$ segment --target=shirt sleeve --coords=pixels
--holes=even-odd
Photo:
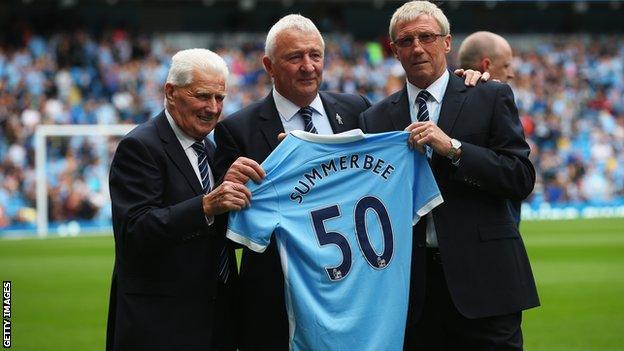
[[[239,211],[230,212],[226,237],[235,242],[245,246],[256,252],[264,252],[270,241],[270,237],[279,224],[279,211],[277,194],[273,185],[270,180],[266,180],[255,190],[253,189],[254,185],[251,181],[247,185],[252,192],[252,198],[250,207]]]
[[[425,216],[428,213],[443,202],[443,200],[429,164],[425,155],[412,151],[414,155],[414,174],[413,197],[413,206],[414,210],[413,219],[413,226],[417,223],[421,217]]]

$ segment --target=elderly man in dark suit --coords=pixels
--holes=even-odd
[[[235,350],[235,312],[232,302],[237,276],[233,251],[225,242],[223,221],[214,217],[229,210],[238,210],[249,205],[251,193],[241,183],[250,178],[258,181],[265,175],[257,162],[247,159],[238,159],[227,172],[221,185],[216,183],[211,166],[215,148],[205,136],[214,129],[222,109],[228,73],[227,65],[217,54],[205,49],[182,50],[174,55],[165,87],[165,109],[161,114],[137,127],[120,141],[111,166],[110,184],[116,257],[110,299],[107,339],[107,350]]]
[[[215,161],[217,172],[223,172],[239,156],[248,157],[261,163],[278,144],[278,134],[295,130],[304,130],[321,134],[332,134],[358,128],[358,115],[371,105],[365,97],[356,95],[319,92],[323,74],[324,42],[320,33],[311,20],[299,15],[288,15],[279,20],[270,30],[267,36],[263,64],[273,80],[273,88],[266,98],[233,114],[218,124],[215,130],[215,139],[218,151]],[[282,270],[276,245],[273,240],[264,254],[258,254],[247,250],[243,251],[240,274],[241,295],[240,300],[240,322],[241,350],[288,350],[288,323],[284,298],[284,286]]]
[[[513,217],[507,208],[507,201],[524,199],[533,190],[536,172],[528,158],[530,148],[525,141],[511,89],[505,84],[490,81],[470,88],[447,70],[446,55],[451,49],[451,39],[448,21],[440,9],[427,1],[413,1],[403,5],[394,14],[390,23],[391,49],[406,71],[407,82],[404,88],[364,112],[361,117],[361,127],[367,132],[381,132],[406,129],[411,132],[410,144],[427,154],[444,202],[414,228],[414,237],[410,305],[407,330],[406,349],[432,350],[522,350],[521,311],[539,305],[535,284],[523,242]]]

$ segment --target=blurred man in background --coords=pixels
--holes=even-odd
[[[483,72],[489,72],[491,79],[495,79],[501,82],[506,83],[514,78],[514,74],[512,64],[512,49],[508,42],[501,35],[486,31],[480,31],[471,34],[465,38],[460,46],[458,55],[461,67],[476,70]]]

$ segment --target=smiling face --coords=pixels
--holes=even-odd
[[[399,47],[392,41],[391,48],[395,56],[401,63],[406,73],[409,82],[422,89],[427,87],[443,74],[446,68],[446,54],[451,50],[451,36],[447,35],[443,37],[438,37],[431,43],[422,43],[415,40],[410,47]],[[394,37],[396,41],[409,36],[416,37],[424,33],[441,34],[441,28],[435,19],[428,15],[424,14],[417,17],[415,20],[398,23],[394,30]]]
[[[276,36],[272,59],[266,56],[263,59],[264,67],[273,79],[275,88],[280,94],[298,106],[303,107],[310,104],[317,94],[322,80],[323,66],[323,46],[320,37],[315,33],[308,33],[297,30],[286,30],[281,32]]]
[[[224,78],[220,74],[213,72],[205,72],[194,70],[192,75],[193,79],[191,84],[184,86],[175,86],[169,82],[165,86],[165,92],[167,104],[167,109],[176,123],[182,131],[191,137],[197,140],[202,139],[214,129],[221,113],[226,92],[226,83]]]

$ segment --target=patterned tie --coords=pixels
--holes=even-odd
[[[197,140],[192,146],[197,155],[198,160],[197,160],[201,178],[202,187],[204,193],[208,193],[211,189],[210,179],[209,175],[207,158],[207,154],[203,142]]]
[[[302,116],[304,124],[304,131],[311,133],[318,134],[316,127],[314,125],[312,120],[313,110],[310,106],[307,106],[302,108],[298,111],[301,116]]]
[[[426,104],[429,99],[430,99],[431,95],[428,91],[424,90],[421,90],[418,94],[416,100],[416,102],[418,106],[418,114],[417,118],[419,122],[422,122],[429,121],[429,115]]]
[[[428,111],[426,103],[431,98],[431,94],[425,90],[421,90],[418,94],[416,100],[418,107],[418,113],[417,118],[419,122],[425,122],[430,120]],[[433,150],[429,145],[425,145],[425,149],[428,161],[431,160],[432,154],[433,154]]]
[[[212,188],[211,182],[210,181],[207,154],[203,141],[196,141],[192,146],[197,155],[198,166],[200,173],[202,186],[204,194],[210,192]],[[229,260],[225,243],[220,251],[219,258],[218,275],[222,282],[226,283],[229,275]]]

